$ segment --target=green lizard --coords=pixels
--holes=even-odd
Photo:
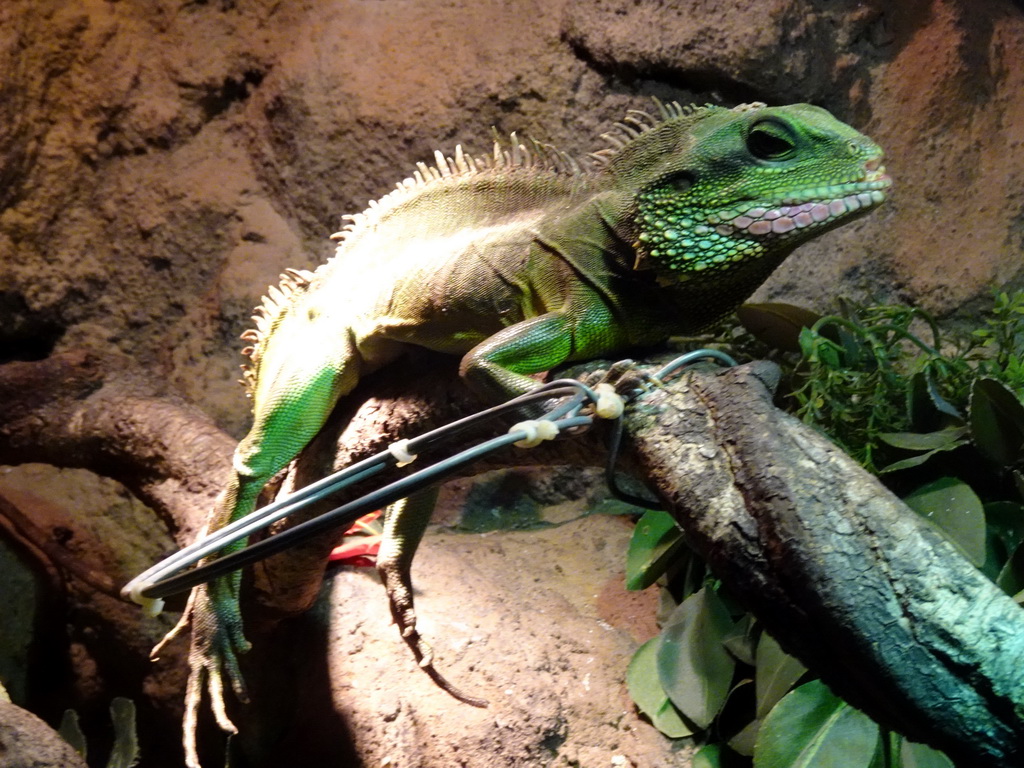
[[[253,426],[234,454],[235,475],[211,514],[212,529],[250,513],[266,481],[290,463],[322,426],[340,397],[350,392],[361,376],[397,358],[408,344],[461,356],[460,374],[471,388],[491,400],[505,399],[536,386],[532,375],[569,362],[610,355],[703,327],[735,309],[796,246],[882,203],[890,183],[882,165],[882,152],[872,141],[815,106],[684,107],[659,103],[656,117],[635,110],[604,137],[610,146],[592,155],[594,168],[585,171],[563,153],[536,143],[495,144],[492,156],[472,157],[457,147],[453,157],[435,153],[435,166],[419,165],[412,178],[347,222],[335,256],[314,272],[288,271],[257,312],[257,327],[242,336],[252,342],[246,380],[253,401]],[[190,602],[193,643],[185,725],[188,765],[198,765],[191,741],[203,688],[208,688],[219,725],[233,731],[222,704],[224,675],[244,698],[236,655],[247,649],[238,602],[238,574],[195,589]],[[428,517],[429,493],[391,509],[378,563],[397,624],[422,665],[447,690],[470,703],[435,672],[428,649],[416,633],[409,577],[411,558]]]

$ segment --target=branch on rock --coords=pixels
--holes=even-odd
[[[913,739],[931,743],[964,765],[1007,768],[1024,765],[1024,680],[1018,670],[1024,654],[1024,612],[965,560],[952,545],[831,444],[772,405],[766,382],[774,379],[774,368],[757,364],[716,374],[696,373],[648,396],[626,411],[632,461],[674,512],[689,541],[780,643],[857,707]],[[226,473],[232,442],[196,411],[139,375],[111,374],[88,355],[70,355],[37,363],[12,363],[0,368],[0,463],[34,460],[65,466],[82,466],[116,477],[145,500],[193,530]],[[368,378],[343,404],[285,477],[284,491],[384,449],[390,443],[462,417],[480,406],[464,392],[448,365],[410,383],[407,371],[392,369]],[[263,562],[255,570],[257,610],[249,615],[251,636],[308,607],[315,597],[334,536],[325,536]],[[508,450],[475,470],[520,464],[600,464],[605,460],[600,428],[582,436],[526,451]],[[309,511],[307,517],[346,501],[340,496]]]
[[[52,535],[38,526],[30,517],[4,495],[0,493],[0,529],[30,553],[34,562],[44,570],[53,586],[59,589],[63,587],[62,571],[71,574],[90,589],[114,598],[118,597],[118,586],[110,575],[94,568],[86,561],[77,557],[56,541]]]
[[[759,376],[766,372],[763,364],[731,370],[717,376],[697,376],[648,397],[628,415],[628,430],[642,470],[670,506],[687,537],[717,575],[791,654],[795,655],[851,703],[910,738],[939,747],[960,765],[1007,768],[1024,765],[1024,677],[1020,673],[1024,650],[1024,612],[927,523],[824,438],[775,408]]]
[[[170,520],[180,543],[192,541],[202,526],[212,502],[228,477],[234,442],[204,414],[168,389],[165,382],[112,358],[81,352],[71,352],[36,362],[13,362],[0,366],[0,464],[47,463],[55,466],[84,468],[119,481],[147,505]]]

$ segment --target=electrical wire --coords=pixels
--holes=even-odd
[[[612,424],[609,438],[608,455],[605,467],[605,480],[610,492],[618,499],[632,505],[646,509],[664,509],[664,504],[652,495],[644,497],[638,496],[624,489],[621,485],[615,469],[621,449],[624,427],[623,419],[617,419]],[[659,386],[671,375],[683,368],[705,359],[714,360],[728,367],[733,367],[737,365],[736,361],[726,353],[719,350],[706,348],[692,351],[676,357],[653,375],[651,382]],[[644,389],[636,390],[637,396],[642,396]]]
[[[343,489],[367,479],[398,463],[393,452],[385,450],[307,486],[211,533],[148,569],[128,583],[122,591],[137,602],[143,603],[168,596],[291,546],[311,535],[356,519],[366,512],[384,506],[455,473],[463,466],[492,451],[527,438],[524,432],[518,430],[469,449],[307,522],[281,532],[237,552],[226,555],[185,573],[185,569],[237,542]],[[557,404],[542,418],[556,424],[560,430],[589,426],[593,419],[575,415],[587,400],[596,401],[598,395],[583,383],[569,379],[560,379],[540,386],[530,392],[501,404],[473,414],[406,441],[405,448],[413,457],[449,442],[471,427],[520,408],[556,398],[569,398]]]
[[[411,462],[424,453],[449,443],[467,430],[521,408],[547,403],[549,408],[537,421],[551,422],[559,433],[592,425],[593,416],[579,414],[585,402],[597,403],[599,395],[584,383],[571,379],[560,379],[541,385],[525,394],[397,444],[277,500],[211,533],[146,570],[128,583],[122,591],[137,602],[160,609],[162,599],[268,557],[330,529],[347,525],[366,513],[381,508],[455,474],[465,466],[491,452],[534,437],[521,427],[462,451],[331,510],[246,547],[186,570],[197,563],[297,512],[348,487],[366,480],[388,468]],[[659,502],[634,496],[620,489],[614,471],[621,445],[623,424],[621,415],[614,417],[606,473],[610,490],[619,498],[642,507],[657,508]],[[692,352],[677,358],[657,372],[653,380],[657,383],[680,368],[701,359],[715,359],[727,365],[736,365],[727,354],[711,349]]]

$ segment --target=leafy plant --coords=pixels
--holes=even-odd
[[[114,734],[114,743],[105,768],[131,768],[139,763],[140,758],[136,728],[136,713],[134,701],[123,697],[115,697],[111,702],[110,711]],[[75,710],[65,710],[58,732],[84,759],[87,755],[86,738],[80,727],[78,715]]]
[[[784,368],[779,400],[804,421],[825,433],[929,521],[1007,593],[1024,603],[1024,298],[1024,293],[997,293],[990,313],[972,330],[946,329],[920,309],[901,306],[864,306],[845,302],[838,314],[822,317],[804,309],[781,304],[747,305],[738,312],[745,330],[734,333],[732,340],[753,357],[772,357]],[[627,555],[627,586],[638,590],[658,582],[669,607],[659,635],[641,647],[626,673],[630,691],[641,710],[668,736],[696,738],[706,743],[693,762],[699,768],[829,768],[952,768],[943,754],[887,731],[831,693],[727,597],[666,512],[648,511],[639,520]]]

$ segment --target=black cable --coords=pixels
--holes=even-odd
[[[177,553],[134,579],[132,583],[145,584],[135,592],[145,599],[157,599],[179,592],[268,557],[329,529],[352,523],[366,512],[384,507],[454,474],[483,455],[520,440],[520,436],[505,434],[470,448],[325,513],[235,552],[224,555],[206,555],[216,558],[185,573],[175,573],[196,561]],[[473,426],[535,402],[571,398],[556,406],[541,419],[557,424],[560,431],[589,426],[593,419],[576,415],[585,400],[598,401],[593,389],[576,380],[560,379],[539,386],[528,393],[471,415],[404,442],[403,450],[414,458],[420,453],[448,442]],[[399,460],[397,451],[388,450],[334,474],[340,477],[334,485],[329,478],[314,484],[320,488],[297,499],[278,507],[272,519],[254,521],[233,539],[229,535],[221,546],[225,547],[343,488],[361,481]],[[613,420],[605,475],[609,489],[617,498],[640,507],[663,508],[659,501],[635,496],[620,487],[614,468],[620,452],[624,427],[621,415]],[[699,357],[713,357],[723,362],[732,362],[728,356],[713,350],[700,350],[678,358],[659,372],[659,378]],[[167,570],[166,562],[179,560],[169,577],[145,585],[146,576]],[[357,473],[351,470],[364,464],[367,468]]]
[[[278,553],[327,530],[349,524],[367,512],[384,507],[455,474],[465,465],[494,450],[507,446],[520,439],[516,434],[505,434],[403,478],[330,511],[248,546],[243,549],[217,558],[185,573],[155,582],[140,590],[141,596],[148,599],[164,598]],[[567,428],[591,423],[589,417],[575,417],[561,421]]]
[[[632,494],[620,487],[615,468],[621,448],[624,431],[624,423],[622,417],[614,420],[609,438],[608,455],[605,467],[605,475],[606,483],[613,496],[620,500],[638,507],[649,509],[665,509],[664,505],[657,498],[643,498]]]

